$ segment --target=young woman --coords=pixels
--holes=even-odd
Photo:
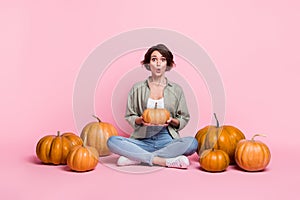
[[[129,138],[118,136],[113,136],[109,138],[107,144],[111,152],[120,155],[117,165],[121,166],[130,165],[136,165],[141,163],[145,163],[149,165],[158,165],[167,167],[182,168],[187,168],[190,163],[187,156],[192,155],[197,149],[198,143],[194,137],[180,137],[179,131],[185,127],[190,118],[184,94],[182,89],[179,85],[168,80],[165,76],[165,72],[171,70],[175,65],[172,52],[163,44],[159,44],[150,48],[144,56],[144,60],[141,62],[151,73],[147,80],[134,84],[129,93],[128,98],[125,118],[134,129],[134,131]],[[142,115],[145,109],[154,107],[156,103],[157,108],[164,108],[168,110],[171,116],[165,125],[155,125],[144,122]]]

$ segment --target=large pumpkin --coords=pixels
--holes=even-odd
[[[36,154],[39,159],[44,163],[51,164],[66,164],[66,159],[68,154],[72,148],[73,147],[78,145],[82,145],[83,142],[82,142],[81,138],[73,133],[65,133],[61,135],[59,131],[58,130],[57,135],[47,135],[40,139],[36,146]]]
[[[226,125],[222,126],[219,126],[219,122],[217,118],[215,112],[214,115],[217,123],[216,126],[207,126],[199,130],[195,136],[198,142],[198,148],[197,152],[200,156],[202,152],[207,149],[219,149],[225,151],[228,155],[230,159],[230,163],[233,164],[234,162],[234,156],[237,143],[241,140],[245,138],[244,134],[237,128],[233,126]]]
[[[99,117],[93,116],[99,121],[97,122],[92,122],[87,124],[83,129],[80,136],[84,141],[86,137],[86,142],[87,146],[90,146],[96,148],[99,154],[99,156],[105,156],[110,154],[111,153],[107,145],[107,141],[109,137],[118,135],[118,133],[115,127],[109,123],[103,122],[98,118]]]
[[[211,172],[220,172],[226,170],[229,165],[230,161],[229,157],[227,153],[221,150],[212,149],[208,149],[202,152],[204,153],[201,154],[199,162],[201,167],[205,170]]]
[[[86,140],[83,145],[75,146],[70,152],[67,158],[67,164],[68,166],[71,170],[81,172],[93,170],[97,165],[98,164],[98,160],[99,154],[98,156],[98,151],[93,147],[86,146]]]
[[[144,121],[147,123],[158,125],[165,124],[170,117],[170,112],[167,110],[163,108],[157,108],[157,103],[155,103],[155,107],[153,108],[149,108],[145,110],[144,111],[142,115]]]
[[[260,171],[266,168],[269,163],[271,158],[271,154],[269,149],[267,145],[260,141],[255,140],[253,139],[257,136],[265,136],[263,135],[257,134],[253,136],[251,140],[241,140],[237,145],[237,147],[235,153],[235,160],[238,166],[243,169],[247,171]]]

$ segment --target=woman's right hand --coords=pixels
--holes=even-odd
[[[135,119],[135,123],[138,125],[147,126],[159,126],[155,124],[148,123],[144,121],[142,116],[139,116],[141,117],[138,117]]]
[[[135,123],[138,125],[144,125],[145,122],[144,121],[142,116],[139,116],[141,117],[138,117],[135,119]]]
[[[137,125],[148,126],[168,126],[169,124],[168,123],[164,124],[154,124],[148,123],[144,121],[142,116],[139,117],[138,116],[135,120],[135,122]]]

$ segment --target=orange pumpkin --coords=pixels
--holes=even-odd
[[[199,130],[195,136],[198,142],[198,148],[197,152],[200,156],[202,152],[207,149],[212,149],[212,148],[221,150],[225,151],[228,155],[231,163],[234,163],[234,156],[237,143],[241,140],[245,138],[244,134],[237,128],[233,126],[226,125],[222,126],[219,126],[219,122],[217,118],[215,113],[214,112],[214,116],[216,120],[217,124],[216,126],[207,126]]]
[[[265,136],[263,135],[257,134],[253,136],[251,140],[247,140],[245,139],[240,141],[237,145],[237,147],[235,153],[235,160],[238,166],[243,169],[247,171],[260,171],[266,168],[269,163],[271,158],[271,154],[269,149],[267,145],[260,141],[255,140],[253,139],[257,136]]]
[[[205,170],[211,172],[220,172],[226,170],[229,165],[230,161],[229,157],[227,153],[221,150],[212,149],[208,149],[202,152],[204,153],[201,154],[199,162],[201,167]]]
[[[157,108],[157,103],[155,103],[155,107],[153,108],[149,108],[145,110],[144,111],[142,115],[143,120],[147,123],[158,125],[165,124],[170,117],[170,112],[167,110],[163,108]]]
[[[97,122],[92,122],[86,125],[83,129],[80,136],[84,141],[86,137],[86,141],[88,147],[89,146],[96,148],[98,152],[99,156],[105,156],[110,154],[111,153],[108,147],[107,146],[107,141],[109,137],[118,135],[118,133],[115,127],[109,123],[103,122],[98,118],[99,117],[93,116],[99,121]]]
[[[58,131],[56,136],[54,135],[47,135],[40,139],[36,146],[36,154],[39,159],[44,163],[55,164],[66,164],[66,159],[68,154],[72,148],[73,147],[78,145],[82,145],[83,142],[82,142],[81,138],[73,133],[65,133],[61,135],[59,131]]]
[[[71,170],[80,172],[89,171],[95,169],[98,163],[98,159],[99,155],[98,156],[98,151],[93,147],[86,146],[86,140],[83,145],[77,146],[74,147],[70,152],[67,158],[67,164],[68,166]]]

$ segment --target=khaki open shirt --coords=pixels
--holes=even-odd
[[[147,103],[150,93],[150,89],[147,80],[136,83],[133,87],[132,87],[128,95],[128,99],[127,104],[125,118],[128,122],[134,129],[134,130],[130,137],[135,138],[143,138],[147,137],[146,134],[147,130],[147,126],[139,125],[136,124],[135,121],[136,118],[141,116],[145,109],[147,109]],[[172,118],[178,119],[180,123],[179,127],[173,127],[170,125],[167,127],[170,133],[173,138],[180,138],[179,131],[186,126],[190,118],[190,115],[188,111],[184,94],[182,88],[178,84],[171,82],[167,80],[167,83],[164,89],[164,108],[170,112]]]

